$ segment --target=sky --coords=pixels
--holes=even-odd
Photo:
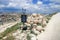
[[[60,0],[0,0],[0,12],[21,12],[22,10],[21,11],[22,8],[27,10],[25,11],[28,13],[49,13],[60,12]]]

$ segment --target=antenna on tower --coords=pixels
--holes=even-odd
[[[23,9],[22,7],[22,13],[25,14],[26,13],[26,9]]]

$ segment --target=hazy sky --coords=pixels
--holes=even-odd
[[[60,10],[60,0],[0,0],[0,12],[3,11],[21,11],[19,9],[23,8],[28,10],[26,11],[28,12],[33,12],[44,13],[48,13],[59,12]]]

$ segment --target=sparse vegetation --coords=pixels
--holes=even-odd
[[[56,14],[57,13],[53,13],[48,15],[45,17],[49,20],[50,20],[52,16]]]
[[[15,25],[10,28],[8,28],[2,33],[0,33],[0,39],[1,39],[10,33],[14,31],[15,31],[20,28],[19,24],[20,25],[23,23],[19,23]]]
[[[31,36],[30,38],[29,34],[27,34],[27,40],[31,40]]]
[[[18,23],[10,28],[7,28],[3,33],[0,33],[0,40],[3,38],[3,37],[8,36],[5,40],[14,40],[14,37],[13,36],[9,36],[9,34],[13,33],[14,31],[16,31],[17,29],[19,29],[21,24],[23,24],[23,23]],[[47,20],[46,23],[48,23],[52,16],[55,15],[56,13],[53,14],[50,14],[46,16]],[[44,24],[43,26],[42,23],[40,23],[38,24],[36,23],[37,24],[37,26],[42,26],[43,27],[47,26]],[[29,36],[29,34],[27,34],[27,40],[31,40],[31,37]],[[32,33],[32,34],[37,35],[36,33],[34,33],[34,31],[30,30],[30,33]],[[11,18],[16,21],[14,18]],[[36,30],[40,32],[40,30]],[[36,22],[36,19],[34,23]],[[27,26],[30,26],[30,25],[27,25]],[[28,21],[30,20],[30,19]],[[24,31],[22,30],[22,31]],[[44,20],[45,21],[45,20]],[[29,24],[29,23],[28,24]],[[36,26],[36,25],[35,25]],[[23,33],[23,32],[22,32]]]
[[[9,36],[5,39],[2,40],[15,40],[14,36],[11,35]]]

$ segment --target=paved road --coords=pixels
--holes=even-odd
[[[52,17],[47,26],[45,32],[41,33],[43,34],[38,35],[38,40],[60,40],[60,13],[58,13]]]

